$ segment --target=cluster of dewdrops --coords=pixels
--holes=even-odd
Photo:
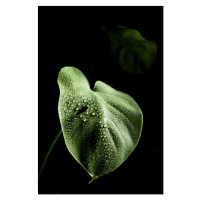
[[[64,94],[60,96],[59,105],[59,114],[62,119],[64,119],[64,118],[69,120],[71,118],[69,117],[74,117],[75,114],[79,112],[78,111],[85,107],[87,107],[87,110],[79,115],[78,116],[83,119],[83,122],[86,122],[89,118],[90,115],[95,116],[103,117],[104,116],[103,112],[100,111],[99,106],[95,104],[94,99],[90,98],[91,97],[86,97],[80,93],[76,92],[75,92],[68,94]]]

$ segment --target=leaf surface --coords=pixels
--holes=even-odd
[[[60,90],[59,104],[58,105],[59,116],[63,133],[66,146],[71,154],[83,167],[92,177],[93,180],[105,174],[113,171],[121,165],[133,151],[139,141],[141,133],[143,121],[142,111],[132,97],[125,93],[116,90],[101,81],[96,82],[93,90],[91,90],[87,79],[81,71],[73,67],[65,67],[60,70],[58,77],[58,83]]]

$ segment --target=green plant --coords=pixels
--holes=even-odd
[[[58,83],[60,90],[59,106],[58,107],[60,120],[66,146],[72,155],[92,177],[92,181],[97,178],[118,168],[127,158],[135,148],[139,140],[142,128],[143,119],[142,116],[142,112],[137,104],[132,97],[125,93],[116,90],[101,81],[96,82],[93,90],[91,90],[88,81],[81,71],[73,67],[63,67],[59,73],[58,79]]]

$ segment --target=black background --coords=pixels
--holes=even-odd
[[[38,183],[38,193],[41,194],[163,194],[163,7],[155,7],[151,6],[145,7],[121,7],[87,7],[83,6],[77,7],[40,7],[38,9],[38,34],[39,96],[39,120],[38,143],[38,165],[40,166],[43,159],[52,141],[60,128],[60,124],[58,116],[58,109],[59,89],[57,83],[57,79],[58,73],[63,66],[73,66],[79,69],[85,74],[93,88],[95,81],[100,80],[106,83],[116,89],[127,93],[132,96],[139,105],[143,112],[144,122],[141,138],[135,150],[123,164],[118,169],[95,180],[92,184],[87,185],[91,178],[89,175],[75,160],[70,154],[67,149],[64,142],[63,135],[59,138],[47,161]],[[151,73],[146,75],[135,75],[122,71],[115,59],[108,59],[107,56],[109,46],[103,34],[98,30],[101,25],[111,27],[115,25],[120,25],[138,30],[145,39],[155,41],[157,45],[158,49],[156,61]],[[105,48],[101,55],[101,59],[96,62],[95,67],[88,78],[89,71],[103,43]]]

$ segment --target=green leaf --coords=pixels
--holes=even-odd
[[[104,31],[107,33],[110,43],[110,54],[112,54],[119,50],[118,60],[120,65],[122,69],[128,72],[142,74],[144,74],[150,70],[151,70],[154,64],[157,51],[157,46],[155,42],[146,40],[137,30],[133,29],[124,29],[126,28],[119,30],[114,30]]]
[[[58,77],[58,83],[60,90],[60,94],[58,108],[60,120],[65,142],[68,149],[71,154],[83,167],[92,177],[92,181],[97,178],[118,168],[128,157],[132,153],[140,138],[143,121],[142,111],[132,97],[125,93],[116,90],[101,81],[96,82],[93,90],[91,90],[87,79],[79,69],[72,67],[65,67],[60,70]]]

